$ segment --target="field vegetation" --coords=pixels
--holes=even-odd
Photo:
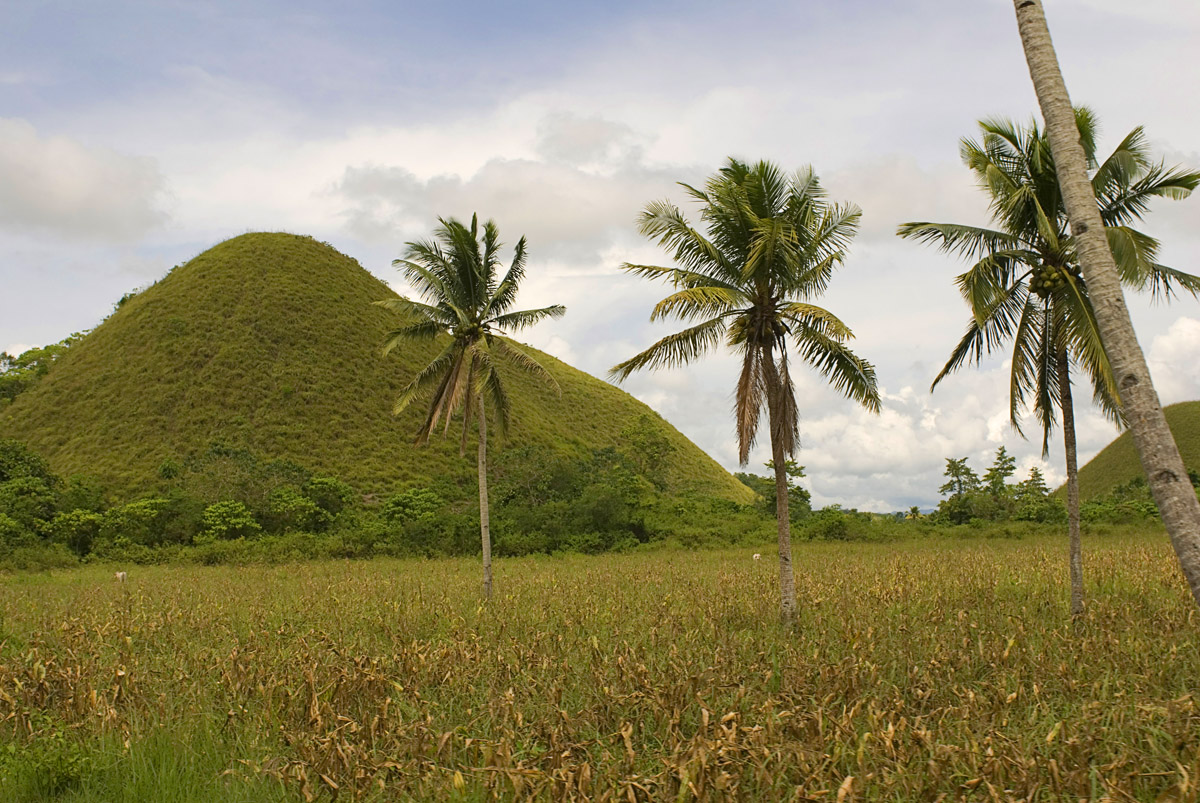
[[[498,561],[496,595],[483,607],[475,559],[339,561],[280,566],[132,568],[124,585],[104,566],[0,578],[0,796],[5,801],[526,799],[759,800],[1195,800],[1200,769],[1200,712],[1194,695],[1200,664],[1194,609],[1161,528],[1098,528],[1086,535],[1089,608],[1073,625],[1067,615],[1061,535],[966,539],[940,536],[876,544],[803,544],[795,552],[800,623],[794,632],[778,626],[775,562],[751,559],[753,548],[509,559]]]

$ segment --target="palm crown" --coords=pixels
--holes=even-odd
[[[447,431],[453,414],[464,411],[462,441],[464,449],[470,424],[485,398],[502,433],[507,429],[511,409],[498,366],[498,359],[536,376],[557,389],[556,381],[531,355],[501,335],[518,331],[543,319],[561,316],[566,310],[561,304],[534,310],[512,311],[519,285],[525,273],[526,242],[523,236],[517,243],[511,263],[501,278],[499,230],[491,220],[482,225],[482,242],[476,215],[468,227],[454,218],[440,220],[434,239],[409,243],[403,258],[395,261],[423,301],[399,297],[376,302],[403,315],[403,325],[388,334],[384,349],[385,353],[406,341],[435,339],[442,335],[450,336],[441,352],[403,388],[393,410],[399,413],[423,392],[433,390],[427,419],[416,437],[419,443],[426,442],[441,420]]]
[[[831,204],[810,167],[789,176],[765,161],[751,166],[732,159],[700,189],[682,184],[689,195],[700,203],[708,237],[694,230],[677,207],[666,200],[649,204],[639,219],[640,231],[673,252],[674,268],[624,263],[624,270],[646,277],[664,279],[678,289],[655,306],[650,320],[674,317],[695,325],[662,339],[643,352],[611,369],[619,380],[642,368],[672,367],[690,362],[723,342],[743,358],[735,400],[740,462],[747,464],[764,406],[769,407],[773,437],[780,438],[785,454],[793,454],[798,444],[798,413],[787,359],[790,347],[842,392],[873,410],[880,408],[873,366],[853,354],[845,343],[854,335],[834,314],[809,302],[826,288],[856,230],[861,211],[851,204]]]
[[[1063,399],[1055,377],[1060,359],[1070,359],[1084,369],[1092,384],[1094,400],[1114,422],[1121,421],[1119,398],[1078,262],[1048,141],[1034,121],[1026,129],[1006,120],[981,121],[982,141],[962,140],[961,157],[991,197],[990,207],[996,229],[921,221],[903,224],[897,234],[930,243],[975,262],[956,282],[973,315],[967,329],[932,386],[965,363],[978,363],[984,355],[1013,340],[1010,382],[1010,419],[1020,432],[1019,416],[1030,404],[1043,429],[1044,452]],[[1078,108],[1076,120],[1108,238],[1124,284],[1167,299],[1179,286],[1195,295],[1200,288],[1199,278],[1164,266],[1157,261],[1158,241],[1127,225],[1143,215],[1151,197],[1183,198],[1200,182],[1200,174],[1150,163],[1143,129],[1135,128],[1103,163],[1096,161],[1096,120],[1090,109]]]

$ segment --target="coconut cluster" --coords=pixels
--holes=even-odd
[[[1068,274],[1076,279],[1080,279],[1080,268],[1076,265],[1070,265],[1062,267],[1047,264],[1043,264],[1036,270],[1031,279],[1031,290],[1043,299],[1047,298],[1051,293],[1065,286]]]

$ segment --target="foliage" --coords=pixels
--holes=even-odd
[[[43,480],[48,485],[52,487],[58,482],[45,460],[21,442],[13,439],[0,439],[0,482],[6,482],[12,479],[23,477],[31,477]]]
[[[961,525],[970,523],[1018,521],[1053,523],[1066,521],[1066,509],[1061,501],[1051,496],[1039,469],[1032,466],[1028,479],[1013,484],[1006,481],[1015,471],[1015,463],[1003,445],[996,452],[993,463],[984,476],[985,481],[981,482],[965,457],[957,459],[948,458],[945,473],[948,480],[938,491],[947,496],[939,505],[932,519],[937,522]]]
[[[297,531],[308,532],[319,532],[327,528],[334,518],[310,498],[291,485],[282,485],[272,491],[267,504],[267,515],[263,518],[266,531],[277,533]]]
[[[13,401],[16,397],[33,386],[49,372],[52,365],[88,333],[80,332],[71,335],[60,342],[43,347],[30,348],[18,355],[12,355],[6,352],[0,352],[0,403]]]
[[[99,536],[104,519],[101,514],[81,509],[71,509],[71,510],[57,514],[50,523],[48,530],[53,541],[64,545],[81,558],[91,552],[94,543]]]
[[[811,512],[811,495],[808,490],[799,485],[799,480],[805,477],[804,468],[792,460],[786,460],[785,465],[785,473],[787,478],[789,519],[794,523],[806,518]],[[765,514],[772,517],[776,514],[777,504],[776,482],[774,477],[738,472],[733,475],[749,488],[759,495],[761,508]],[[774,471],[774,460],[769,460],[764,465],[769,470]]]
[[[961,157],[988,196],[995,229],[955,224],[916,222],[901,225],[898,235],[937,245],[974,263],[958,280],[959,289],[972,314],[967,329],[933,386],[954,371],[1011,342],[1010,420],[1019,432],[1021,411],[1031,409],[1042,428],[1044,452],[1063,401],[1058,375],[1059,365],[1080,367],[1091,381],[1094,401],[1114,423],[1121,420],[1119,396],[1100,337],[1078,260],[1047,136],[1033,120],[1024,128],[1007,119],[981,120],[981,141],[961,140]],[[1079,107],[1075,116],[1109,241],[1124,285],[1168,299],[1180,288],[1196,295],[1200,278],[1157,263],[1158,241],[1127,225],[1141,218],[1151,197],[1184,198],[1200,183],[1200,173],[1152,164],[1144,132],[1136,127],[1103,163],[1096,157],[1097,120],[1089,108]]]
[[[232,501],[224,501],[208,506],[203,514],[201,535],[205,541],[220,540],[228,540],[253,537],[261,533],[262,529],[247,506],[240,502]]]
[[[55,507],[55,496],[47,482],[40,477],[28,476],[18,476],[0,484],[0,511],[19,523],[26,529],[32,532],[40,532],[53,515]]]

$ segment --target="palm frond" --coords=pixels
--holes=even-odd
[[[663,338],[641,353],[630,359],[625,361],[610,369],[609,375],[621,382],[635,371],[647,368],[652,369],[677,367],[690,362],[718,345],[727,325],[722,318],[715,318],[698,325]]]
[[[797,350],[803,359],[829,381],[843,395],[861,404],[869,410],[877,413],[882,409],[873,365],[855,354],[842,342],[829,337],[816,329],[806,328],[792,333]]]
[[[903,223],[897,230],[897,236],[937,246],[941,251],[959,255],[967,259],[978,260],[987,254],[1021,248],[1023,244],[1019,239],[1005,232],[980,227],[951,224],[922,222]]]
[[[556,380],[544,366],[533,357],[515,344],[502,338],[493,338],[491,344],[497,355],[521,370],[542,380],[561,397],[561,390]]]
[[[552,306],[538,309],[518,311],[505,314],[493,319],[491,323],[502,330],[512,332],[519,331],[544,320],[562,317],[567,309],[561,305]]]
[[[740,372],[734,399],[734,411],[739,447],[739,464],[744,466],[748,463],[750,452],[756,442],[758,425],[765,400],[765,392],[763,384],[763,373],[760,369],[761,349],[752,345],[743,349],[742,368]]]
[[[658,302],[652,311],[649,319],[653,322],[674,316],[682,320],[694,320],[705,317],[725,314],[736,310],[737,305],[746,303],[747,299],[741,291],[730,288],[707,285],[688,288],[677,292]]]

